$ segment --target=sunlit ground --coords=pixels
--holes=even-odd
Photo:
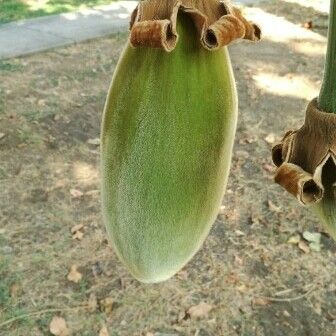
[[[300,26],[289,21],[284,17],[278,16],[267,12],[260,8],[252,7],[244,9],[246,14],[252,21],[259,23],[263,30],[263,35],[264,39],[276,43],[286,43],[294,51],[311,57],[324,55],[326,51],[326,38],[318,33]],[[318,95],[320,81],[314,82],[308,78],[303,74],[292,74],[280,75],[275,72],[265,72],[264,70],[255,74],[253,78],[258,87],[270,93],[281,96],[287,96],[305,99],[308,101]],[[302,2],[299,0],[285,0],[293,2]],[[290,58],[290,54],[282,56]]]
[[[290,43],[293,41],[301,41],[326,42],[326,38],[315,32],[305,28],[297,25],[289,21],[284,17],[279,16],[266,12],[262,9],[255,7],[247,8],[245,10],[246,15],[252,20],[257,23],[262,27],[263,37],[276,42],[283,42]]]
[[[256,75],[252,78],[256,81],[257,86],[271,93],[282,96],[289,96],[301,98],[305,99],[309,101],[318,94],[318,89],[316,84],[312,83],[309,79],[304,76],[300,75],[292,75],[280,76],[276,74],[272,73],[261,73]]]
[[[327,13],[329,10],[329,1],[327,0],[285,0],[281,0],[290,3],[296,3],[302,6],[307,7],[311,7],[318,11],[325,12]]]

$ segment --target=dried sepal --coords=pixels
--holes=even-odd
[[[145,46],[155,48],[161,48],[167,51],[171,51],[175,48],[178,38],[176,27],[177,14],[179,9],[179,3],[176,4],[163,1],[140,1],[140,2],[132,15],[131,22],[131,27],[130,42],[132,46],[137,47]]]
[[[323,196],[324,191],[323,186],[313,179],[312,175],[306,172],[298,166],[290,163],[283,163],[277,170],[275,177],[275,182],[279,184],[298,199],[300,203],[306,205],[314,203],[321,200]]]
[[[304,124],[299,130],[287,132],[281,142],[273,147],[272,152],[273,162],[278,168],[275,175],[275,181],[293,195],[304,205],[309,205],[317,203],[323,198],[324,192],[324,187],[322,183],[322,172],[325,165],[331,157],[336,165],[336,115],[327,113],[318,109],[317,99],[315,99],[308,105]]]
[[[246,20],[239,9],[221,1],[217,0],[169,0],[165,1],[159,0],[145,0],[140,2],[132,15],[131,22],[131,27],[130,42],[133,47],[147,47],[160,48],[169,52],[174,49],[178,41],[178,33],[176,29],[177,12],[182,11],[191,17],[199,34],[202,45],[209,50],[215,50],[227,45],[233,41],[239,39],[245,39],[253,41],[258,41],[261,37],[261,29],[256,25]]]

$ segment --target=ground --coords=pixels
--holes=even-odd
[[[12,21],[31,18],[48,15],[61,13],[68,12],[76,10],[80,8],[92,7],[98,5],[111,3],[114,0],[0,0],[0,24],[5,23]]]
[[[326,16],[318,11],[291,3],[271,1],[254,8],[246,8],[246,14],[264,23],[265,40],[256,45],[246,42],[233,45],[230,50],[239,93],[239,121],[229,183],[221,211],[205,244],[189,264],[174,278],[161,284],[143,285],[132,278],[118,260],[108,243],[100,212],[99,187],[99,136],[101,115],[110,80],[127,35],[123,34],[31,56],[0,62],[0,178],[1,182],[0,225],[0,336],[49,335],[50,324],[54,316],[63,317],[72,335],[85,336],[98,335],[104,325],[112,336],[166,336],[170,335],[227,336],[335,336],[336,325],[335,266],[336,245],[323,230],[315,216],[307,209],[300,207],[295,200],[272,181],[271,144],[287,130],[302,125],[305,107],[310,99],[317,95],[322,78],[326,36]],[[322,250],[310,249],[302,236],[305,231],[322,234]],[[196,318],[189,309],[203,302],[213,309]],[[305,29],[301,24],[313,20],[313,30]],[[71,233],[71,229],[79,223],[84,226],[76,232]],[[68,273],[73,265],[77,266],[78,272]]]

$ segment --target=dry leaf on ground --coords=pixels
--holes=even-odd
[[[320,233],[305,231],[303,234],[303,238],[307,241],[309,242],[309,249],[315,252],[320,252],[322,247],[320,243],[321,241],[321,233]]]
[[[65,336],[69,335],[69,330],[67,327],[66,322],[63,318],[58,316],[54,316],[51,321],[49,327],[50,332],[52,335],[59,336]]]
[[[72,238],[74,239],[81,240],[83,239],[84,233],[80,231],[77,231],[77,232],[73,234]]]
[[[100,191],[101,190],[93,189],[95,190],[90,190],[86,192],[85,191],[85,196],[95,196],[99,195]]]
[[[226,210],[226,206],[224,205],[223,204],[220,208],[219,213],[220,215],[224,215]]]
[[[183,270],[183,271],[178,272],[177,274],[177,278],[180,280],[187,280],[188,278],[188,272]]]
[[[310,254],[310,249],[308,245],[302,240],[298,243],[298,246],[303,252],[308,254],[309,252]]]
[[[78,231],[84,228],[84,225],[82,224],[78,224],[76,225],[71,228],[71,233],[73,233],[73,234]]]
[[[99,333],[99,336],[109,336],[109,333],[107,327],[104,325],[101,329]]]
[[[271,133],[269,134],[265,137],[265,141],[270,144],[271,144],[275,143],[276,139],[275,134]]]
[[[256,138],[251,136],[245,136],[244,138],[244,136],[239,140],[239,144],[251,144],[255,142],[256,142]]]
[[[89,139],[87,142],[88,144],[98,146],[100,145],[100,138],[95,138],[93,139]]]
[[[243,231],[239,230],[235,230],[235,234],[240,237],[245,236],[245,233]]]
[[[74,198],[81,198],[84,194],[81,190],[75,189],[70,189],[70,195]]]
[[[271,302],[271,301],[265,298],[254,298],[252,302],[252,305],[255,306],[266,306],[272,303]]]
[[[72,282],[77,283],[82,279],[82,274],[77,270],[77,266],[76,265],[72,265],[70,269],[70,271],[68,275],[67,274],[67,279]]]
[[[17,298],[20,293],[22,289],[20,285],[16,283],[15,283],[10,286],[10,296],[13,298]]]
[[[242,293],[246,293],[248,289],[245,284],[241,284],[241,285],[237,287],[237,290]]]
[[[287,243],[290,244],[294,244],[294,245],[298,244],[301,240],[301,239],[300,235],[297,234],[292,236],[288,239]]]
[[[315,242],[309,244],[310,251],[311,250],[315,252],[320,252],[321,250],[321,246],[322,248],[321,244],[317,243],[313,243]]]
[[[313,23],[310,19],[309,21],[303,23],[302,26],[303,27],[307,29],[313,29]]]
[[[270,173],[274,173],[275,169],[274,166],[266,163],[263,165],[263,169],[268,172]]]
[[[274,212],[279,213],[281,212],[281,208],[273,203],[271,200],[268,200],[268,205],[270,210]]]
[[[303,233],[303,238],[309,242],[314,243],[315,243],[319,244],[321,240],[321,233],[318,233],[306,231],[304,232]]]
[[[284,316],[287,317],[291,317],[290,313],[286,310],[284,310],[283,313]]]
[[[95,312],[98,306],[98,303],[96,295],[93,293],[91,293],[89,298],[88,301],[88,309],[90,313]]]
[[[81,230],[85,227],[81,224],[78,224],[71,228],[72,237],[73,239],[82,240],[82,239],[84,235],[84,234]]]
[[[110,297],[100,300],[100,310],[108,314],[112,313],[113,309],[113,302],[112,298],[108,298]]]
[[[241,266],[244,265],[244,261],[243,258],[239,257],[241,256],[235,255],[234,258],[234,262],[239,265]]]
[[[213,306],[207,303],[203,302],[201,302],[201,303],[195,306],[190,307],[187,311],[187,314],[192,318],[202,317],[208,314],[213,308]]]

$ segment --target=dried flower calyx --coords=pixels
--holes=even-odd
[[[133,13],[131,21],[131,29],[130,42],[132,46],[137,47],[144,46],[148,47],[161,48],[169,52],[175,48],[178,40],[178,34],[176,30],[176,25],[177,15],[179,11],[186,13],[193,21],[200,37],[200,41],[205,48],[211,50],[216,50],[228,44],[237,39],[245,39],[253,41],[258,41],[261,37],[261,29],[256,25],[246,20],[239,9],[221,1],[217,0],[168,0],[164,1],[160,0],[145,0],[140,2],[138,6]]]
[[[315,98],[308,106],[304,125],[299,130],[287,132],[281,142],[273,147],[272,152],[273,161],[278,168],[275,177],[275,181],[296,197],[303,205],[310,205],[318,202],[324,197],[324,187],[322,183],[322,171],[328,160],[332,160],[336,171],[336,114],[328,113],[319,110],[317,100]]]

